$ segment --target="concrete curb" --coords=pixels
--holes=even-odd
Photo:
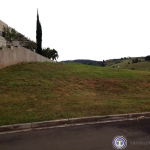
[[[115,115],[97,116],[85,117],[79,118],[75,118],[65,119],[49,121],[37,122],[21,124],[8,125],[4,126],[0,126],[0,133],[5,132],[13,131],[30,130],[40,128],[51,127],[68,125],[85,124],[89,124],[98,122],[99,123],[104,123],[122,121],[137,119],[138,122],[140,120],[138,119],[149,118],[150,116],[150,112],[145,112],[143,113],[137,113],[123,114]]]

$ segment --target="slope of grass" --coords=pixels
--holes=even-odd
[[[118,60],[109,60],[106,62],[107,66],[113,68],[118,68],[116,67],[120,66],[120,68],[125,69],[135,70],[146,71],[150,71],[150,62],[146,61],[145,61],[143,57],[139,57],[138,60],[142,61],[137,63],[132,63],[132,59],[135,59],[133,58],[129,58],[121,60],[122,59]],[[117,61],[121,63],[116,63],[114,62],[118,62]]]
[[[55,63],[48,63],[30,63],[20,64],[8,67],[0,70],[0,117],[0,125],[31,122],[36,121],[51,120],[63,118],[79,117],[88,116],[98,115],[117,114],[124,113],[139,112],[150,111],[150,72],[143,71],[129,70],[120,70],[120,73],[114,68],[91,66],[79,64],[69,63],[71,64]]]
[[[147,61],[143,62],[133,63],[123,66],[123,68],[127,69],[131,69],[145,71],[150,71],[150,62],[145,62]]]

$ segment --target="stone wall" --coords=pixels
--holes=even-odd
[[[51,60],[36,53],[28,49],[22,47],[18,48],[14,47],[12,48],[14,49],[4,48],[1,50],[0,51],[0,68],[3,68],[7,66],[13,65],[18,63],[27,62],[46,62],[44,61],[51,62],[55,62]]]

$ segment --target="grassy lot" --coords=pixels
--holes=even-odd
[[[19,123],[23,123],[37,121],[50,120],[66,118],[89,116],[99,115],[118,114],[136,112],[141,112],[150,111],[150,71],[123,70],[121,69],[119,73],[116,68],[92,66],[70,63],[71,64],[55,63],[48,63],[28,63],[11,66],[0,70],[0,125],[5,125]]]

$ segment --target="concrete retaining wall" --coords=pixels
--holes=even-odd
[[[0,47],[2,47],[2,46],[6,46],[6,40],[0,35]],[[1,31],[0,31],[1,32]],[[0,34],[1,34],[1,33]]]
[[[13,49],[5,48],[4,47],[1,51],[0,49],[0,68],[3,68],[7,66],[13,65],[18,63],[27,62],[46,62],[44,61],[51,62],[55,62],[51,60],[36,53],[28,49],[22,47],[20,48],[13,47]]]

